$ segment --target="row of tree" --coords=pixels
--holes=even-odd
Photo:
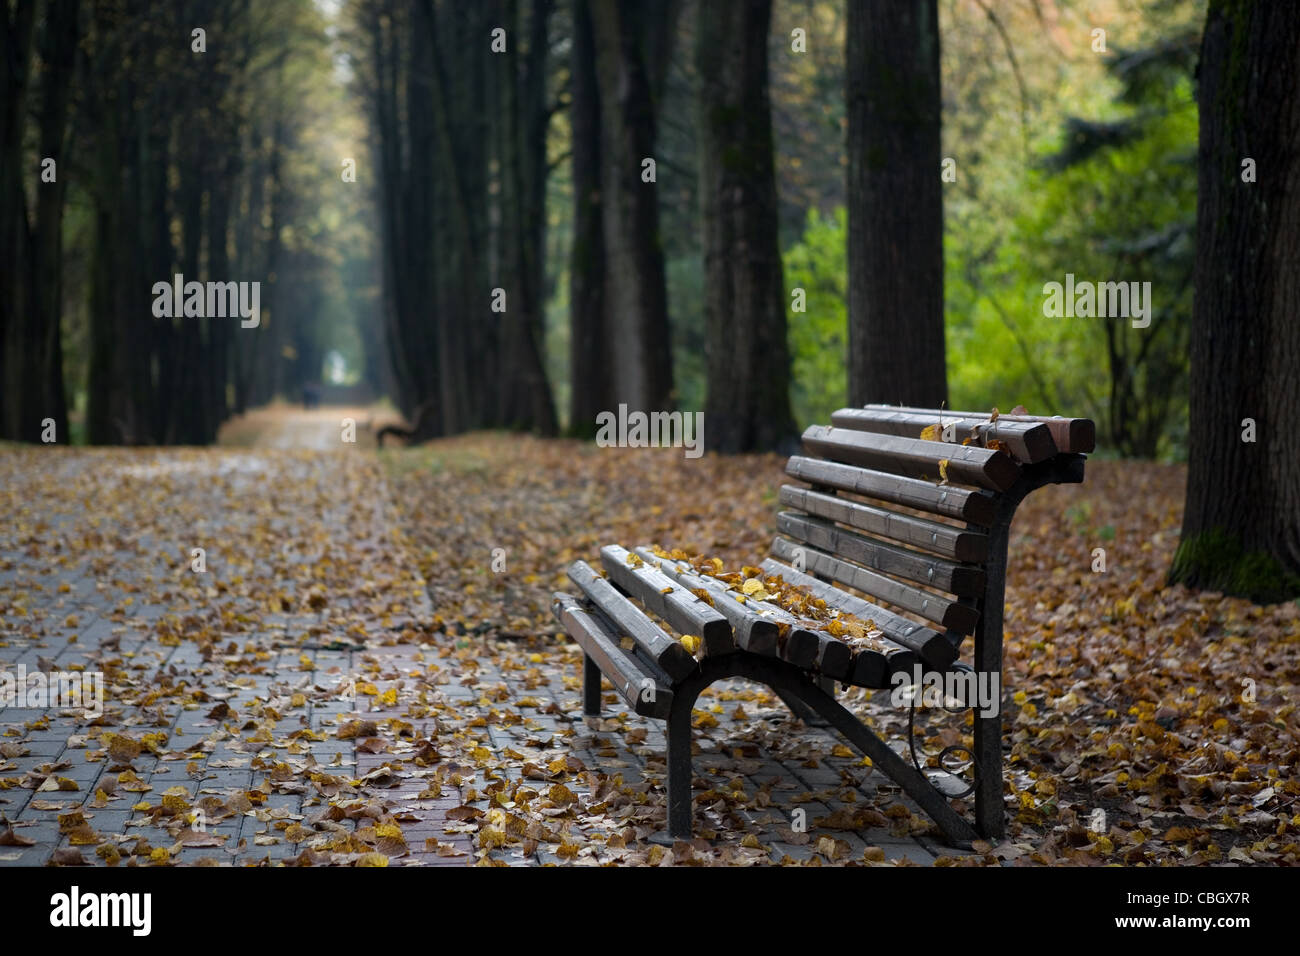
[[[96,0],[6,0],[0,4],[0,31],[6,68],[0,71],[4,122],[0,166],[0,257],[7,277],[0,291],[0,437],[28,441],[47,439],[69,440],[68,393],[85,390],[85,440],[97,444],[205,444],[225,419],[321,376],[322,344],[302,331],[321,309],[320,254],[286,239],[310,203],[287,168],[304,126],[303,99],[328,60],[323,22],[311,4],[261,6],[246,0]],[[238,317],[186,314],[179,300],[169,314],[156,314],[154,286],[179,274],[188,282],[259,282],[261,315],[257,329],[240,329]],[[81,381],[67,381],[61,316],[84,314]],[[65,258],[72,259],[75,289],[69,294]]]
[[[417,417],[426,436],[504,424],[554,435],[558,424],[542,361],[545,282],[544,241],[548,134],[551,0],[470,4],[363,0],[354,9],[355,48],[353,59],[358,85],[366,97],[376,151],[385,334],[389,347],[394,398],[405,411]],[[488,56],[489,43],[506,52]]]
[[[693,35],[695,184],[701,250],[707,411],[714,447],[726,451],[775,447],[794,435],[769,82],[772,1],[687,5],[677,0],[490,0],[472,5],[435,0],[357,0],[346,9],[353,68],[375,144],[375,184],[382,283],[381,327],[369,331],[368,370],[429,435],[500,425],[555,434],[559,418],[544,361],[545,306],[553,291],[547,264],[547,179],[568,158],[573,206],[568,265],[571,363],[568,420],[576,433],[592,432],[597,413],[619,405],[658,410],[677,404],[656,161],[667,78],[679,35]],[[325,45],[325,23],[310,2],[260,9],[247,0],[37,0],[0,3],[4,46],[0,253],[13,269],[0,297],[0,436],[22,440],[68,434],[68,393],[85,390],[85,439],[94,443],[208,443],[226,418],[320,377],[320,337],[304,334],[325,305],[321,258],[292,244],[314,195],[289,169],[301,156],[312,57]],[[921,403],[943,400],[942,213],[937,179],[939,99],[937,4],[849,5],[850,361],[854,395]],[[198,282],[259,281],[263,313],[257,332],[242,331],[226,316],[154,315],[152,288],[177,274]],[[84,309],[84,363],[68,382],[61,316]],[[567,155],[552,156],[558,114],[568,118]],[[905,369],[892,359],[901,334],[919,358]],[[65,282],[64,255],[72,256],[75,289]],[[889,163],[867,144],[890,143]],[[914,193],[924,202],[899,204],[894,197]],[[387,369],[372,367],[386,343]]]
[[[665,113],[673,64],[690,63],[697,212],[710,447],[724,452],[778,446],[793,434],[779,202],[773,155],[769,54],[795,55],[808,36],[772,37],[772,0],[728,3],[676,0],[355,0],[344,8],[352,74],[366,101],[375,148],[383,323],[365,334],[368,369],[430,435],[498,425],[555,434],[558,417],[542,345],[548,288],[548,180],[568,160],[573,208],[568,253],[570,427],[580,433],[620,403],[651,411],[677,404],[672,346],[657,158],[681,119]],[[317,88],[329,85],[332,19],[312,2],[256,6],[249,0],[1,0],[0,10],[0,234],[0,437],[31,441],[68,433],[67,393],[85,387],[85,437],[93,443],[208,443],[225,417],[319,377],[333,270],[350,275],[344,310],[364,307],[365,260],[303,239],[346,227],[323,184],[338,184],[339,143],[305,142]],[[1300,462],[1286,422],[1300,400],[1295,364],[1296,191],[1296,22],[1272,4],[1210,1],[1199,58],[1200,140],[1194,274],[1187,273],[1178,239],[1191,229],[1182,215],[1154,247],[1142,235],[1102,238],[1108,254],[1136,263],[1156,248],[1172,275],[1192,277],[1188,517],[1174,577],[1241,593],[1266,577],[1274,594],[1293,590],[1300,570]],[[843,104],[846,138],[848,400],[937,405],[946,399],[938,0],[846,4]],[[1185,327],[1164,316],[1136,344],[1130,332],[1110,343],[1112,417],[1129,428],[1132,449],[1154,447]],[[261,326],[249,334],[229,318],[156,313],[151,290],[177,273],[192,281],[262,281]],[[1162,60],[1186,61],[1186,44],[1117,62],[1125,95],[1143,96]],[[1082,124],[1057,157],[1065,167],[1122,139],[1123,130]],[[69,306],[84,310],[75,349],[64,339]],[[70,349],[84,356],[84,384],[65,378]]]
[[[543,364],[546,188],[550,118],[567,110],[573,211],[569,257],[570,427],[578,434],[593,432],[597,413],[625,404],[640,409],[667,409],[676,403],[656,161],[664,89],[683,6],[678,0],[574,0],[557,10],[552,0],[495,0],[478,4],[362,0],[352,22],[370,53],[355,64],[378,146],[386,327],[399,403],[409,414],[418,410],[427,436],[489,425],[557,431],[557,418]],[[849,5],[848,51],[851,377],[854,397],[928,404],[944,401],[942,201],[938,176],[940,109],[937,2]],[[711,446],[724,452],[776,447],[793,437],[786,299],[783,279],[769,81],[772,1],[693,4],[696,164]],[[909,361],[898,362],[900,338]]]

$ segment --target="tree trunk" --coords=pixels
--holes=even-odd
[[[19,2],[14,10],[6,0],[0,3],[0,187],[0,259],[7,279],[0,294],[0,375],[0,437],[30,441],[33,431],[39,439],[39,419],[32,423],[33,406],[29,376],[36,351],[31,318],[36,305],[31,300],[32,241],[23,179],[33,173],[24,161],[23,142],[29,89],[37,2]]]
[[[498,168],[500,177],[497,282],[507,293],[507,308],[502,318],[501,356],[502,360],[500,422],[508,427],[533,430],[548,437],[557,433],[555,413],[542,357],[544,334],[544,270],[543,247],[545,215],[547,101],[546,66],[551,0],[505,0],[502,22],[511,24],[514,46],[493,58],[500,64],[496,75],[499,107],[496,111]],[[529,37],[526,50],[520,42],[524,36]]]
[[[609,376],[611,358],[603,286],[605,263],[601,197],[600,104],[597,82],[589,0],[573,0],[573,35],[571,59],[570,108],[573,211],[573,235],[570,259],[570,399],[569,432],[582,437],[595,436],[596,416],[602,411],[615,409]]]
[[[47,13],[46,35],[42,53],[46,76],[40,126],[41,156],[54,158],[64,167],[54,183],[42,183],[38,194],[35,239],[33,250],[33,287],[39,349],[35,365],[41,399],[40,418],[51,418],[56,424],[56,433],[61,443],[69,440],[61,335],[62,293],[62,224],[67,182],[68,164],[64,149],[67,138],[72,79],[75,72],[75,56],[79,40],[79,0],[54,0]]]
[[[434,252],[442,277],[438,284],[439,404],[446,430],[452,434],[488,423],[497,395],[486,384],[494,381],[496,365],[489,322],[491,290],[485,280],[484,243],[486,236],[486,124],[481,45],[488,33],[484,4],[445,9],[424,0],[427,22],[432,25],[434,48],[430,97],[435,147],[431,162],[437,187],[435,196],[440,213],[435,222]]]
[[[946,401],[940,134],[941,110],[937,0],[894,0],[870,3],[848,2],[846,53],[846,104],[848,116],[848,171],[849,398],[854,405],[876,402],[935,407]]]
[[[645,47],[657,47],[646,38],[662,36],[673,5],[660,0],[639,6],[625,2],[599,2],[591,5],[601,112],[602,212],[606,259],[605,293],[611,343],[613,401],[644,411],[670,408],[674,401],[664,260],[659,234],[657,183],[644,181],[647,160],[654,159],[656,128],[652,81],[659,64],[648,68]]]
[[[711,449],[726,452],[774,449],[793,442],[795,430],[789,402],[790,362],[787,340],[782,264],[778,243],[778,213],[768,84],[767,39],[771,15],[771,0],[756,0],[741,4],[699,4],[696,39],[697,115],[707,349],[707,396],[705,409]]]
[[[1300,308],[1300,56],[1300,20],[1288,6],[1260,1],[1237,3],[1211,0],[1202,42],[1198,95],[1200,123],[1196,274],[1191,351],[1187,496],[1180,545],[1171,569],[1170,580],[1271,603],[1300,595],[1300,452],[1292,425],[1300,416],[1300,328],[1295,321]],[[1258,182],[1243,182],[1243,161],[1254,160]],[[1254,441],[1248,441],[1247,419],[1253,420]]]

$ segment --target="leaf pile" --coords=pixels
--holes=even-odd
[[[954,863],[1295,863],[1300,852],[1296,689],[1300,651],[1300,615],[1295,602],[1267,607],[1165,585],[1165,574],[1177,541],[1185,470],[1179,466],[1093,460],[1084,485],[1042,489],[1022,504],[1013,528],[1007,593],[1004,725],[1012,748],[1007,768],[1010,839],[1000,847]],[[551,590],[572,590],[562,571],[573,558],[592,558],[603,544],[659,541],[667,555],[708,554],[692,562],[698,570],[718,572],[731,585],[752,581],[792,611],[816,618],[795,590],[749,573],[771,540],[782,461],[774,456],[705,457],[688,462],[666,450],[597,449],[579,443],[469,435],[389,458],[413,539],[427,549],[421,565],[451,633],[555,633],[547,608]],[[915,744],[925,753],[970,740],[969,718],[920,710]],[[888,706],[888,692],[842,691],[841,699],[887,735],[905,737],[906,713]],[[579,658],[558,646],[536,653],[546,663],[568,654],[575,715]],[[518,641],[484,641],[480,653],[513,656]],[[507,573],[492,575],[489,553],[498,546],[508,552]],[[1094,572],[1094,550],[1106,548],[1106,572]],[[648,724],[631,717],[618,725],[624,735]],[[789,741],[804,735],[802,726],[788,724]]]

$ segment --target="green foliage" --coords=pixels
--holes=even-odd
[[[815,208],[809,211],[803,236],[785,254],[784,263],[787,292],[786,307],[791,308],[793,290],[802,289],[806,295],[805,312],[789,311],[788,339],[792,360],[792,405],[796,423],[801,428],[817,422],[828,423],[831,412],[844,406],[847,399],[847,287],[846,260],[847,218],[844,207],[838,207],[832,216],[824,217]]]
[[[703,307],[703,265],[699,253],[670,258],[666,263],[666,281],[669,297],[674,373],[674,388],[677,406],[685,411],[703,410],[706,394],[706,334]]]
[[[1126,71],[1120,56],[1111,71],[1136,81],[1091,108],[1101,112],[1123,108],[1141,93],[1135,111],[1111,122],[1067,121],[1053,151],[1039,148],[1040,164],[1025,175],[1016,213],[999,222],[958,214],[946,240],[946,268],[950,386],[954,407],[1024,404],[1034,410],[1088,415],[1100,421],[1103,440],[1125,455],[1178,457],[1186,431],[1187,342],[1191,308],[1196,171],[1197,118],[1191,83],[1178,57],[1169,57],[1159,83],[1153,58],[1143,53],[1143,68]],[[1068,272],[1079,281],[1151,282],[1151,326],[1141,329],[1120,318],[1055,318],[1044,315],[1045,283],[1064,282]]]

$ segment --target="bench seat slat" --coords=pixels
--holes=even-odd
[[[585,562],[577,559],[568,568],[568,576],[622,633],[630,637],[641,646],[648,659],[655,662],[675,683],[694,672],[698,666],[695,660],[680,643],[662,630],[626,597]]]
[[[663,684],[649,668],[634,655],[622,650],[616,629],[597,611],[586,608],[571,595],[558,592],[553,595],[552,611],[555,617],[578,642],[586,654],[594,660],[601,671],[637,714],[654,718],[667,718],[674,697],[671,689]],[[651,687],[654,692],[648,695],[642,692]]]
[[[764,616],[790,626],[780,657],[801,667],[815,666],[819,673],[847,684],[872,688],[888,687],[891,674],[899,671],[910,674],[919,657],[915,651],[888,639],[865,639],[861,645],[848,643],[819,628],[806,627],[799,618],[774,603],[747,597],[743,606],[760,611]],[[683,582],[698,581],[714,594],[727,593],[725,582],[693,571],[686,563],[659,557],[646,547],[636,551],[643,559],[659,561],[670,578],[677,574]],[[796,639],[806,636],[811,642],[811,649],[806,655],[796,648]]]
[[[1095,422],[1088,419],[1053,416],[1013,415],[999,415],[998,421],[1029,422],[1042,424],[1048,426],[1058,453],[1085,454],[1093,452],[1096,446],[1096,433]],[[990,419],[992,413],[985,413],[944,410],[943,415],[985,421]],[[904,412],[934,414],[935,410],[901,406],[872,405],[864,406],[869,409],[887,409]]]
[[[945,412],[929,414],[875,406],[863,408],[845,408],[833,413],[831,419],[832,426],[870,432],[918,438],[926,426],[940,423],[953,425],[951,442],[961,443],[972,438],[986,448],[988,440],[995,439],[1003,443],[1014,458],[1024,463],[1035,463],[1051,457],[1058,451],[1050,429],[1045,422],[1015,421],[1002,417],[990,423],[987,418],[979,421]]]
[[[795,577],[779,570],[773,573],[784,573],[786,579],[807,587],[817,596],[839,607],[856,615],[870,618],[890,640],[917,651],[926,662],[936,667],[946,667],[957,655],[951,640],[943,634],[901,616],[872,602],[847,594],[808,575],[790,568]],[[852,572],[870,573],[814,549],[803,547],[804,566],[809,570],[851,587],[867,590],[859,586],[860,577]],[[796,544],[778,537],[773,543],[772,553],[785,562],[794,561]],[[906,610],[914,609],[867,591],[877,597]],[[947,627],[941,620],[935,622]]]
[[[825,519],[793,512],[780,512],[777,518],[777,527],[780,532],[839,557],[848,559],[869,569],[904,578],[964,597],[975,597],[982,593],[986,575],[982,568],[953,562],[885,543],[840,527]]]
[[[988,492],[943,485],[846,464],[793,455],[787,462],[786,471],[790,476],[812,484],[850,492],[987,527],[993,523],[997,498]]]
[[[779,628],[777,622],[770,617],[762,615],[756,608],[736,600],[720,582],[679,567],[675,562],[665,561],[647,551],[642,551],[638,554],[645,560],[654,562],[664,575],[684,588],[707,590],[714,602],[714,607],[727,618],[733,628],[737,645],[744,650],[770,657],[779,656]]]
[[[957,646],[948,636],[840,589],[811,575],[800,571],[774,558],[767,558],[760,564],[764,573],[782,576],[786,582],[801,587],[835,607],[863,619],[871,619],[887,639],[914,652],[924,664],[937,669],[947,669],[958,656]]]
[[[621,588],[639,599],[652,611],[682,633],[700,635],[705,655],[712,656],[732,652],[736,648],[732,625],[723,614],[670,579],[653,565],[634,567],[628,563],[629,552],[617,545],[610,545],[601,549],[602,564],[611,580]]]
[[[824,631],[805,627],[796,617],[774,603],[747,598],[741,607],[750,613],[787,627],[786,639],[779,646],[778,656],[800,667],[816,669],[819,673],[837,680],[849,681],[854,669],[854,650],[847,644]],[[665,574],[687,587],[704,587],[717,601],[719,594],[738,604],[722,582],[693,570],[688,563],[658,556],[644,546],[635,552],[645,560],[658,563]],[[887,661],[883,653],[878,652],[880,668],[887,668]]]
[[[846,524],[863,531],[878,534],[933,551],[961,562],[983,562],[987,556],[988,536],[981,532],[966,530],[942,523],[900,514],[840,497],[784,484],[779,493],[780,502],[817,516]]]
[[[803,443],[806,448],[828,459],[935,481],[940,479],[940,460],[947,460],[946,473],[949,481],[968,484],[996,491],[1008,491],[1020,474],[1020,467],[1008,454],[975,446],[968,446],[887,435],[872,434],[828,426],[812,425],[803,434]]]

